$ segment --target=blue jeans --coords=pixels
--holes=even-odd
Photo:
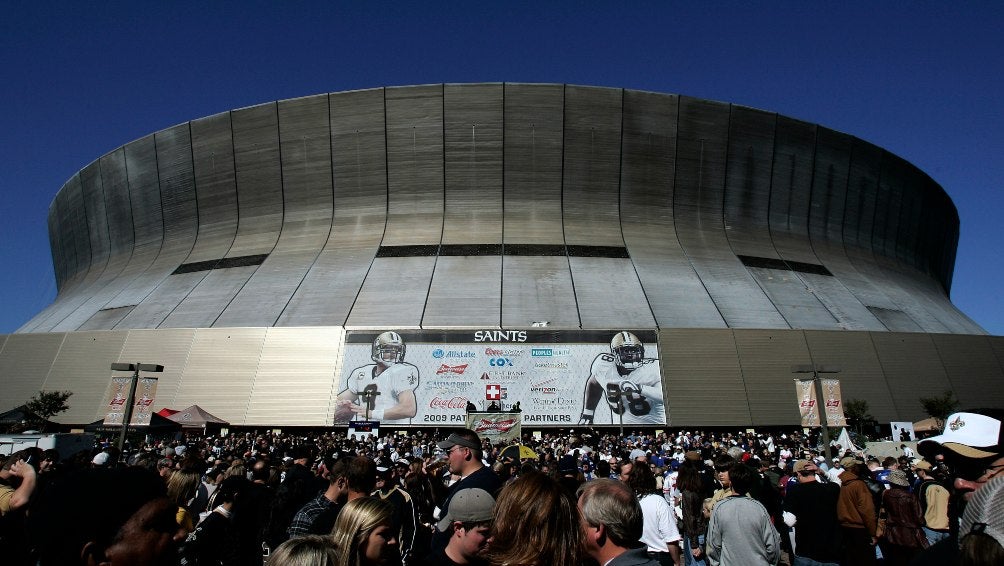
[[[949,532],[936,531],[923,526],[923,530],[925,534],[929,544],[929,546],[933,546],[937,542],[949,537]]]
[[[707,561],[703,554],[700,560],[694,558],[691,552],[691,547],[689,541],[690,540],[688,536],[683,536],[683,548],[682,553],[684,557],[684,562],[685,566],[707,566]],[[705,539],[705,535],[699,535],[698,537],[699,543],[703,546]]]

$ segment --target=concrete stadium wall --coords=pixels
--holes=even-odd
[[[323,94],[238,109],[167,128],[111,151],[67,180],[49,208],[49,230],[59,295],[18,333],[52,333],[138,329],[271,327],[525,328],[535,321],[548,321],[552,328],[766,329],[845,330],[977,335],[985,332],[952,305],[948,297],[959,230],[956,208],[940,186],[904,160],[857,138],[774,113],[691,97],[607,88],[506,83],[426,85]]]

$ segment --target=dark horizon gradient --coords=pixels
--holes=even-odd
[[[689,95],[777,112],[853,135],[902,156],[941,184],[959,209],[961,234],[952,291],[953,302],[991,334],[1004,336],[1004,304],[997,283],[1004,275],[1001,251],[1004,165],[1004,103],[1001,99],[1004,7],[981,2],[960,7],[926,4],[874,8],[866,4],[812,7],[783,3],[760,9],[732,2],[704,8],[653,2],[620,6],[605,3],[493,4],[432,3],[351,5],[347,3],[167,3],[155,5],[104,3],[99,6],[58,2],[7,6],[0,27],[0,98],[2,102],[0,180],[3,228],[0,334],[14,331],[53,300],[55,289],[46,225],[47,208],[60,187],[73,174],[102,155],[137,138],[185,121],[253,104],[320,93],[385,86],[450,82],[537,82],[619,87]]]

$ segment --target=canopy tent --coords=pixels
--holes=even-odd
[[[182,427],[187,429],[198,428],[203,429],[213,425],[222,426],[229,425],[228,422],[213,415],[203,409],[197,405],[193,405],[169,416],[168,419],[177,423],[180,423]]]
[[[842,428],[840,433],[835,440],[831,441],[831,444],[839,444],[843,450],[851,450],[857,453],[860,449],[854,445],[846,428]]]
[[[43,419],[27,409],[25,404],[0,414],[0,429],[5,430],[23,430],[27,428],[39,427],[43,429],[58,429],[58,423]]]
[[[178,410],[171,409],[166,407],[155,413],[163,417],[170,417],[170,416],[179,412]]]
[[[149,425],[139,426],[129,426],[134,430],[141,430],[150,434],[157,434],[175,432],[182,430],[182,424],[170,420],[156,413],[152,413]],[[101,433],[118,433],[122,430],[120,425],[112,425],[108,426],[104,425],[103,418],[89,424],[84,427],[84,432]]]

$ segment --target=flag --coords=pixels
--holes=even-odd
[[[825,404],[826,422],[828,427],[841,427],[846,426],[846,420],[843,412],[840,383],[837,379],[822,379],[821,382]]]
[[[795,380],[796,390],[796,394],[798,401],[802,427],[815,427],[820,425],[815,385],[813,380]]]

